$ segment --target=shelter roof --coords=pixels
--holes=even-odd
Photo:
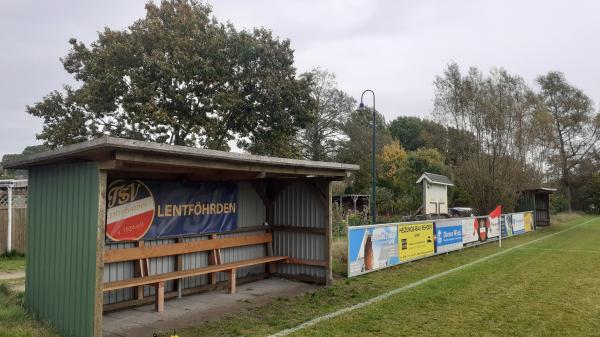
[[[88,161],[99,162],[99,168],[109,171],[129,172],[133,175],[137,172],[153,172],[157,175],[164,174],[185,174],[194,175],[198,179],[202,179],[202,175],[217,180],[222,180],[228,177],[243,179],[274,177],[322,177],[336,179],[342,178],[359,169],[358,165],[329,162],[324,162],[272,157],[172,145],[104,136],[93,140],[66,146],[44,152],[27,155],[2,163],[4,167],[10,169],[27,169],[35,166],[69,162]]]

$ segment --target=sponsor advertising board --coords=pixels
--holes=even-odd
[[[522,213],[513,213],[512,215],[513,231],[513,235],[516,235],[521,234],[525,232],[525,227],[524,214]]]
[[[463,247],[462,221],[459,219],[448,219],[446,220],[437,220],[434,222],[435,244],[435,254],[442,253],[460,249]]]
[[[491,225],[490,222],[489,217],[478,217],[477,220],[478,232],[478,236],[479,242],[485,242],[489,237],[490,229]]]
[[[531,212],[507,214],[500,214],[500,208],[489,216],[441,219],[430,222],[415,222],[348,227],[348,277],[356,276],[365,273],[433,255],[459,250],[466,246],[489,242],[491,238],[498,237],[502,232],[502,237],[507,237],[523,233],[529,228],[534,229],[533,222],[533,216]]]
[[[433,222],[426,222],[424,223],[404,224],[398,226],[399,257],[402,262],[419,258],[429,256],[434,254],[433,229]]]
[[[528,212],[524,213],[524,226],[525,232],[527,232],[532,231],[534,226],[533,223],[533,213],[531,212]]]
[[[399,263],[398,248],[398,232],[395,224],[391,226],[364,228],[355,228],[349,227],[348,236],[349,243],[348,248],[348,276],[353,276],[362,274],[371,271],[395,265]]]
[[[489,217],[485,216],[481,217],[467,218],[462,219],[463,241],[463,245],[470,245],[478,243],[484,242],[489,239],[490,227],[491,227]],[[496,227],[496,234],[498,229]]]
[[[237,229],[237,185],[233,183],[213,182],[191,182],[136,180],[115,180],[109,184],[107,191],[107,214],[106,239],[112,241],[124,241],[173,237],[185,235],[231,231]]]
[[[498,206],[490,213],[489,218],[489,226],[487,238],[495,238],[500,236],[500,225],[499,218],[501,214],[501,206]]]
[[[463,240],[463,245],[468,245],[479,241],[479,233],[478,235],[479,224],[478,219],[474,217],[470,218],[462,218],[461,220]]]
[[[500,216],[500,220],[502,235],[502,237],[509,237],[514,235],[513,232],[512,214],[506,214]]]

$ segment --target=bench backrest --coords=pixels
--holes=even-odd
[[[218,238],[188,242],[170,244],[153,246],[147,246],[131,248],[107,250],[104,251],[104,263],[130,261],[158,257],[178,255],[227,248],[245,246],[272,242],[272,233],[267,233],[263,234],[236,237]]]

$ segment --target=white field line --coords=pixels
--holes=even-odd
[[[578,253],[600,253],[600,251],[596,250],[592,250],[572,249],[560,249],[546,248],[526,247],[521,247],[520,250],[528,250],[549,251],[557,252]]]
[[[523,247],[546,239],[566,232],[574,229],[593,221],[598,220],[598,218],[593,218],[571,227],[555,233],[549,234],[540,238],[506,249],[460,266],[422,279],[410,284],[392,290],[372,298],[368,300],[330,313],[305,322],[295,327],[283,330],[277,333],[271,335],[268,337],[279,337],[288,335],[298,331],[315,325],[319,323],[342,315],[387,299],[395,295],[423,284],[461,270],[510,252]]]

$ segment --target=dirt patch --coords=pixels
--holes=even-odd
[[[24,271],[8,272],[0,271],[0,281],[18,279],[20,279],[25,277],[25,273]]]

